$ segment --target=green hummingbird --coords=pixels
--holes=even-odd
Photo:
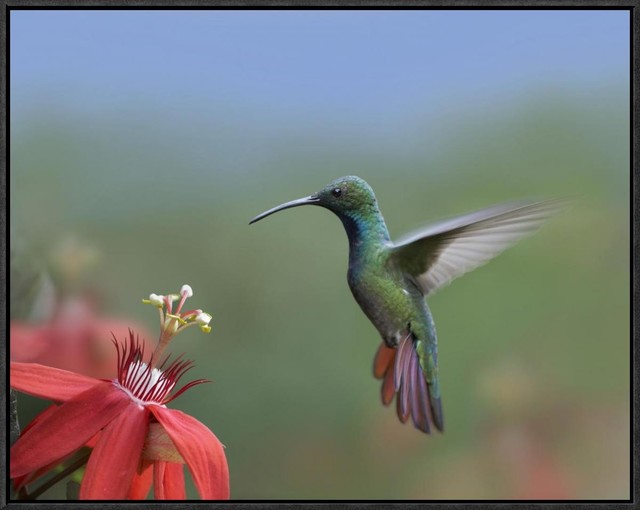
[[[304,205],[316,205],[330,210],[340,218],[348,235],[349,247],[348,284],[356,301],[383,338],[375,356],[373,369],[375,378],[382,379],[381,393],[383,405],[389,405],[397,393],[396,410],[399,419],[404,423],[411,416],[415,428],[429,434],[432,426],[442,432],[444,427],[438,369],[437,337],[433,319],[425,299],[455,278],[485,263],[508,247],[535,230],[549,217],[562,207],[563,200],[525,201],[495,206],[429,226],[394,243],[391,239],[373,191],[366,181],[356,176],[347,176],[336,179],[312,195],[285,203],[264,212],[251,220],[250,225],[278,211]]]

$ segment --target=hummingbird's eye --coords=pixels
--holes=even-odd
[[[339,188],[334,188],[332,191],[332,195],[337,198],[341,196],[342,192],[343,191]]]

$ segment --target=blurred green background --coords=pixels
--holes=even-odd
[[[184,282],[195,289],[190,304],[213,314],[213,333],[205,337],[195,328],[176,338],[171,349],[197,361],[189,378],[210,378],[215,382],[194,388],[170,404],[207,424],[226,446],[233,499],[483,499],[534,498],[613,499],[629,497],[630,304],[629,299],[629,136],[628,13],[620,11],[230,12],[15,12],[11,12],[11,105],[10,222],[12,249],[26,252],[12,259],[12,275],[47,266],[56,247],[71,237],[95,252],[97,261],[73,291],[99,294],[105,315],[129,317],[157,333],[156,313],[139,302],[150,293],[176,292]],[[438,328],[440,369],[446,433],[424,436],[380,404],[379,385],[370,372],[379,337],[351,296],[346,281],[348,246],[341,224],[328,212],[314,207],[286,211],[249,227],[251,217],[284,201],[309,195],[337,176],[359,174],[373,186],[393,238],[430,221],[522,197],[574,196],[574,205],[519,245],[435,295],[429,302]],[[23,426],[43,404],[38,400],[20,396],[20,415]],[[12,317],[25,316],[23,295],[12,291]]]

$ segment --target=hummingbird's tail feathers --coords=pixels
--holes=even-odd
[[[394,378],[394,372],[393,368],[397,349],[388,347],[385,342],[381,342],[375,357],[373,371],[375,379],[383,379],[381,391],[382,403],[387,407],[391,402],[395,393]]]
[[[396,392],[400,392],[404,375],[404,377],[406,382],[406,376],[410,373],[409,366],[411,358],[412,344],[413,343],[411,334],[409,331],[400,342],[398,346],[398,353],[395,360],[395,376],[394,380]]]
[[[394,379],[394,375],[393,364],[387,372],[383,381],[381,392],[381,396],[383,405],[388,406],[391,402],[395,394]]]
[[[382,342],[379,347],[377,351],[374,360],[374,364],[373,371],[375,379],[382,379],[385,375],[387,371],[389,364],[393,362],[397,351],[395,348],[391,348],[386,345],[385,342]]]
[[[430,396],[429,399],[431,405],[430,410],[432,414],[432,420],[436,427],[440,432],[444,432],[444,427],[441,397],[435,398]],[[427,389],[430,394],[430,392],[427,385]]]
[[[399,394],[396,399],[396,413],[399,419],[402,423],[405,423],[408,419],[410,415],[409,411],[403,408],[402,401],[402,400]]]
[[[403,423],[407,421],[411,412],[410,401],[409,396],[413,389],[411,386],[411,377],[410,366],[412,362],[410,340],[411,335],[407,335],[402,341],[398,349],[399,351],[394,369],[395,375],[395,387],[397,394],[397,413],[400,420]],[[404,375],[404,381],[402,380]]]
[[[410,400],[410,407],[405,410],[410,412],[414,427],[427,433],[431,430],[430,423],[431,419],[428,390],[425,378],[419,365],[418,357],[415,353],[411,357],[408,380],[404,382],[402,394],[406,394],[406,398]]]
[[[383,379],[381,390],[382,403],[387,407],[392,401],[396,394],[396,412],[400,421],[404,423],[411,417],[414,427],[430,435],[432,424],[437,430],[443,431],[441,399],[432,397],[424,372],[421,368],[418,355],[415,349],[415,343],[413,335],[409,334],[400,341],[398,348],[390,348],[383,341],[379,347],[374,360],[374,376],[378,379]]]

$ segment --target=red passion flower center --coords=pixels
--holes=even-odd
[[[118,365],[117,378],[113,382],[136,402],[141,405],[153,404],[162,405],[166,404],[193,386],[210,381],[204,379],[200,379],[189,382],[178,390],[172,393],[180,378],[195,365],[192,360],[183,360],[181,355],[168,364],[169,357],[165,358],[163,362],[156,368],[152,367],[152,362],[144,362],[144,347],[130,330],[128,342],[121,345],[114,338],[114,342],[117,352],[117,361]]]

